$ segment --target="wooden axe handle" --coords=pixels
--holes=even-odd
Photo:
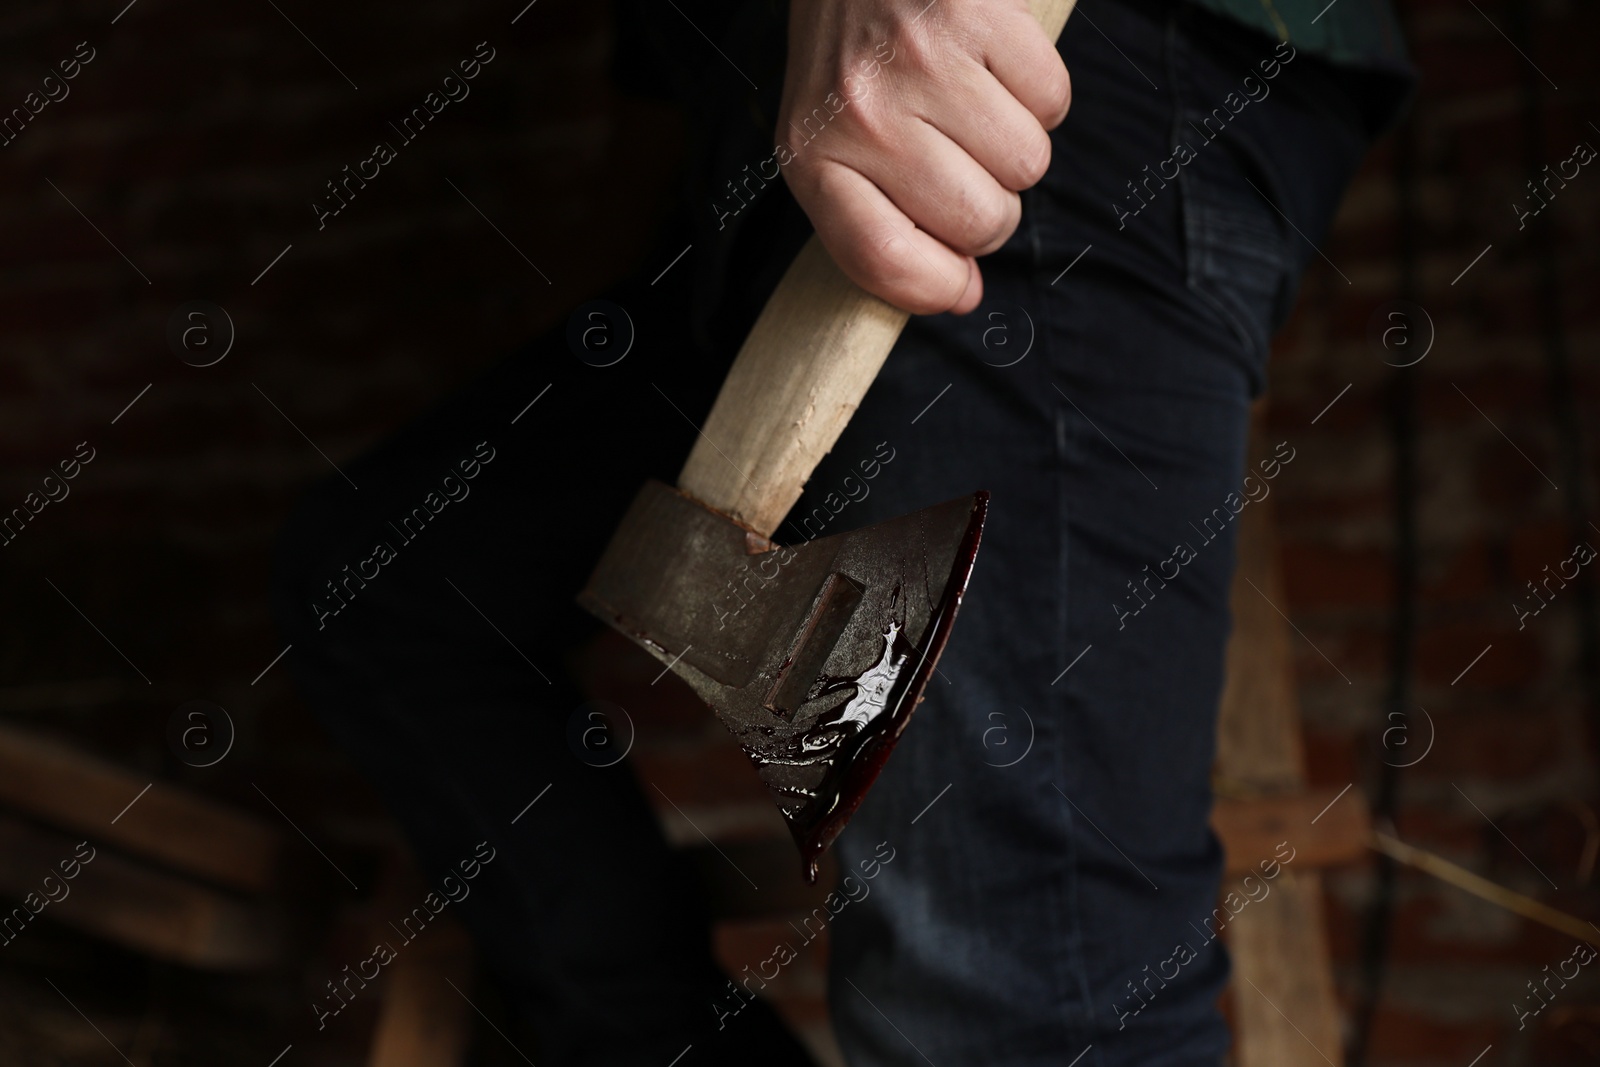
[[[813,234],[773,292],[733,364],[704,427],[680,475],[679,486],[686,494],[769,537],[797,500],[817,463],[827,454],[868,390],[908,319],[907,313],[864,291],[847,278]],[[1076,0],[1031,0],[1032,12],[1053,40],[1058,37]]]

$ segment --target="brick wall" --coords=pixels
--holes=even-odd
[[[1415,144],[1415,301],[1431,315],[1438,337],[1427,357],[1406,372],[1384,365],[1408,358],[1372,345],[1368,322],[1384,303],[1402,296],[1402,209],[1396,180],[1399,140],[1391,139],[1360,175],[1323,250],[1353,284],[1316,260],[1293,320],[1278,345],[1270,420],[1275,432],[1304,443],[1296,476],[1278,489],[1290,610],[1308,640],[1298,642],[1298,667],[1313,781],[1339,789],[1351,781],[1376,796],[1381,764],[1417,761],[1433,726],[1432,751],[1400,774],[1398,836],[1481,874],[1586,919],[1600,915],[1600,893],[1583,850],[1594,828],[1597,704],[1583,677],[1582,588],[1567,587],[1521,629],[1512,602],[1531,602],[1525,584],[1568,557],[1580,537],[1600,549],[1600,530],[1571,528],[1573,498],[1594,500],[1600,346],[1595,297],[1600,239],[1600,176],[1586,166],[1523,231],[1511,204],[1528,200],[1524,182],[1568,157],[1579,140],[1600,148],[1593,65],[1587,44],[1600,22],[1592,4],[1471,4],[1407,3],[1415,55],[1426,76],[1408,131]],[[1369,1063],[1466,1065],[1492,1044],[1481,1064],[1592,1064],[1600,1054],[1600,978],[1587,969],[1520,1030],[1513,1003],[1532,1008],[1527,987],[1569,956],[1576,942],[1413,871],[1398,876],[1390,964],[1373,1030]],[[1397,551],[1392,503],[1394,451],[1390,415],[1400,374],[1409,374],[1416,415],[1417,608],[1410,748],[1384,747]],[[1540,237],[1548,241],[1559,279],[1561,329],[1571,368],[1570,399],[1585,429],[1579,484],[1566,468],[1540,331]],[[1361,985],[1361,944],[1376,871],[1370,866],[1333,875],[1327,903],[1339,983],[1353,1022]],[[1526,85],[1535,90],[1542,131],[1533,167],[1524,160]],[[1533,22],[1531,40],[1521,39],[1515,7]],[[1312,420],[1349,383],[1350,391],[1312,425]]]
[[[281,676],[250,686],[279,650],[265,611],[266,550],[292,499],[335,458],[355,454],[634,262],[662,192],[643,158],[668,170],[677,148],[670,113],[618,99],[604,76],[609,37],[604,6],[545,0],[511,25],[516,9],[494,4],[217,7],[143,0],[121,14],[100,4],[12,5],[0,18],[12,61],[0,75],[0,99],[16,104],[83,40],[94,50],[61,101],[49,104],[0,153],[8,193],[0,205],[6,356],[0,410],[0,501],[9,510],[86,440],[95,458],[4,550],[3,709],[24,719],[93,726],[93,740],[157,768],[162,735],[147,728],[183,700],[208,696],[241,716],[253,756],[288,759],[305,727]],[[319,231],[313,201],[332,202],[324,183],[357,161],[483,40],[495,55],[455,101]],[[186,366],[168,343],[169,320],[191,300],[220,305],[237,331],[232,351],[213,367]],[[65,601],[106,630],[103,641]]]

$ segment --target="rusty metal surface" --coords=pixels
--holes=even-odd
[[[875,778],[918,701],[950,631],[977,550],[988,499],[980,492],[869,527],[789,547],[765,545],[732,521],[658,481],[643,486],[578,600],[582,606],[638,643],[686,681],[716,712],[752,760],[795,836],[808,880],[814,876],[816,858],[839,833]]]

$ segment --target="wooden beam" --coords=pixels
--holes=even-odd
[[[1338,1009],[1322,922],[1320,877],[1298,858],[1303,848],[1315,856],[1321,841],[1353,831],[1347,820],[1365,820],[1365,809],[1351,791],[1314,823],[1304,796],[1305,766],[1292,664],[1292,635],[1281,611],[1290,610],[1283,586],[1273,515],[1274,497],[1247,506],[1239,518],[1238,567],[1232,587],[1233,630],[1226,653],[1227,677],[1220,712],[1216,774],[1231,787],[1254,793],[1285,794],[1269,835],[1297,849],[1295,862],[1281,871],[1270,895],[1228,927],[1234,966],[1235,1061],[1239,1067],[1339,1067],[1343,1063]],[[1247,868],[1272,855],[1241,833],[1229,866]],[[1225,822],[1230,818],[1228,801],[1217,806]]]
[[[1293,794],[1266,795],[1252,798],[1216,798],[1211,822],[1224,847],[1228,875],[1247,873],[1273,854],[1279,843],[1287,841],[1295,850],[1292,866],[1297,871],[1354,863],[1367,855],[1372,822],[1363,796],[1353,789],[1341,796],[1339,790],[1325,789]]]
[[[0,804],[99,843],[105,843],[225,887],[264,894],[282,886],[292,862],[291,841],[277,827],[184,790],[158,782],[58,742],[10,727],[0,727]]]
[[[465,998],[472,995],[474,959],[470,938],[459,923],[447,916],[429,926],[415,944],[405,946],[386,974],[382,1004],[367,1067],[457,1067],[465,1061],[473,1030],[473,1008]]]
[[[93,842],[80,850],[80,838],[64,836],[8,816],[0,816],[0,896],[15,902],[0,915],[0,940],[8,941],[29,936],[29,927],[42,920],[56,921],[157,958],[215,971],[253,971],[280,963],[291,943],[289,922],[281,909],[247,902],[180,877],[150,869]]]
[[[1274,880],[1272,892],[1229,926],[1229,947],[1235,963],[1235,979],[1232,991],[1236,1024],[1236,1051],[1238,1067],[1325,1067],[1343,1064],[1337,1002],[1322,921],[1321,877],[1314,872],[1294,871],[1298,858]]]

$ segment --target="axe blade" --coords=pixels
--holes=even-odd
[[[803,875],[814,882],[818,859],[858,807],[908,722],[950,633],[979,545],[989,494],[979,492],[862,529],[781,547],[671,487],[652,480],[641,489],[578,599],[584,608],[637,643],[683,679],[733,732],[770,792],[800,849]]]

